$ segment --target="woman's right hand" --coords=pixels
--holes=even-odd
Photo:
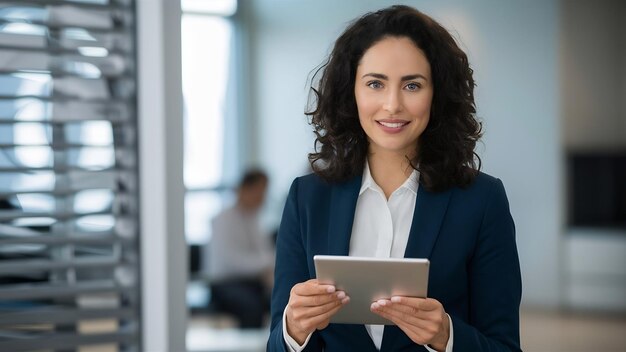
[[[286,326],[288,334],[300,345],[304,343],[309,334],[316,330],[324,329],[329,323],[330,319],[341,307],[349,302],[349,297],[342,291],[337,291],[333,285],[323,284],[319,283],[317,279],[312,279],[305,282],[294,285],[291,290],[286,312]]]

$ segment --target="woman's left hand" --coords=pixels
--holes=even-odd
[[[403,297],[395,296],[389,300],[385,299],[372,303],[371,307],[371,311],[395,323],[414,342],[421,345],[426,345],[438,351],[445,351],[449,337],[449,318],[440,302],[431,298],[425,298]]]

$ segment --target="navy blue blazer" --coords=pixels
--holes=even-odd
[[[428,258],[430,262],[428,296],[438,300],[452,319],[454,332],[454,351],[520,351],[519,326],[519,307],[521,296],[521,278],[515,238],[515,230],[503,184],[499,179],[480,173],[468,188],[463,189],[455,187],[443,192],[435,193],[419,187],[411,228],[405,254],[406,258]],[[291,288],[296,284],[316,277],[313,256],[318,254],[337,255],[348,255],[353,220],[362,177],[358,176],[346,182],[333,184],[325,182],[314,174],[295,179],[290,189],[277,238],[275,280],[272,296],[272,313],[271,332],[267,347],[267,351],[287,351],[282,332],[282,314],[288,302]],[[327,328],[314,332],[305,351],[344,352],[348,351],[375,352],[376,348],[363,325],[329,324]],[[396,326],[385,326],[381,351],[427,351],[423,346],[415,344]]]

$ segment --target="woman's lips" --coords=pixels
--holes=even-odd
[[[404,128],[406,126],[410,123],[410,121],[398,120],[378,120],[376,121],[379,127],[384,131],[388,133],[397,133],[401,132]]]

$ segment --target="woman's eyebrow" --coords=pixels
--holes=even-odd
[[[375,73],[367,73],[363,75],[362,78],[369,77],[367,76],[372,77],[384,80],[388,80],[388,76],[384,75],[385,74]]]
[[[402,77],[402,81],[418,79],[420,79],[420,78],[426,81],[428,81],[428,80],[424,75],[420,74],[413,74],[411,75],[407,75]]]
[[[428,80],[424,75],[420,74],[412,74],[410,75],[402,76],[401,79],[402,81],[411,80],[417,79],[420,78],[427,81]],[[376,73],[367,73],[362,76],[362,78],[368,77],[373,77],[379,79],[385,80],[389,80],[388,76],[384,74]]]

